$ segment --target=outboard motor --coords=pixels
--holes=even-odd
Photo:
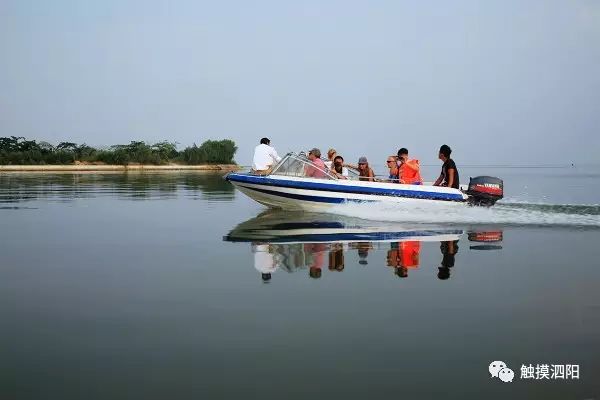
[[[481,176],[477,177],[471,178],[466,193],[469,197],[469,203],[473,205],[486,206],[491,206],[495,204],[495,202],[503,198],[503,181],[499,178],[487,176]]]

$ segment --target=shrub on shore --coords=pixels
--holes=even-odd
[[[199,148],[196,144],[183,150],[179,158],[183,163],[190,164],[217,164],[221,163],[226,164],[230,164],[234,163],[233,158],[238,148],[232,140],[223,140],[219,141],[207,140]]]
[[[80,145],[70,142],[62,142],[55,146],[46,142],[38,142],[20,137],[10,136],[12,137],[0,137],[0,165],[21,165],[72,164],[77,161],[90,163],[99,162],[107,164],[127,165],[131,163],[160,165],[170,163],[191,164],[232,164],[237,147],[233,141],[227,139],[218,141],[210,140],[204,142],[199,147],[195,144],[181,151],[177,150],[176,143],[164,141],[153,144],[148,144],[143,141],[133,141],[125,145],[114,145],[107,149],[96,149],[85,144]]]

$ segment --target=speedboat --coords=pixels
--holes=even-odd
[[[469,185],[463,189],[458,189],[438,186],[401,184],[387,181],[364,181],[354,174],[346,179],[339,178],[328,170],[322,170],[316,166],[303,154],[288,153],[272,169],[267,175],[261,175],[251,172],[244,173],[234,172],[227,174],[225,179],[233,184],[239,190],[254,200],[269,207],[290,210],[323,211],[341,204],[373,202],[398,203],[407,207],[425,203],[434,203],[490,206],[503,197],[503,183],[501,179],[484,176],[471,178]],[[306,175],[312,169],[318,169],[323,177],[317,178]]]

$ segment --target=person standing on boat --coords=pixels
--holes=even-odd
[[[253,158],[253,163],[252,167],[254,173],[261,175],[268,175],[271,171],[275,163],[279,162],[281,158],[273,147],[270,146],[270,141],[267,137],[260,139],[260,143],[257,147],[256,145]]]
[[[420,175],[420,170],[419,161],[415,159],[408,159],[408,150],[405,148],[401,148],[398,152],[398,165],[399,183],[406,184],[422,185],[422,179]]]
[[[445,144],[440,147],[439,154],[439,159],[443,161],[443,164],[441,173],[437,180],[435,181],[434,186],[444,186],[452,188],[459,189],[459,174],[455,162],[450,157],[452,150],[448,145]]]
[[[327,168],[323,160],[321,160],[321,153],[318,148],[314,148],[309,151],[308,155],[308,159],[312,162],[312,165],[307,165],[305,168],[305,173],[307,177],[318,178],[324,178],[327,176],[326,172]]]

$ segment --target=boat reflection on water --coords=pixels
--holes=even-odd
[[[353,265],[356,256],[360,267],[370,265],[369,256],[371,252],[387,251],[386,266],[393,268],[396,277],[405,278],[409,276],[409,270],[419,268],[423,242],[439,242],[442,257],[437,275],[440,280],[449,279],[459,247],[458,243],[465,231],[451,227],[436,227],[347,219],[336,215],[269,210],[253,218],[239,224],[224,237],[224,241],[249,243],[254,259],[254,266],[260,273],[264,282],[269,282],[274,272],[281,269],[290,272],[305,271],[310,278],[322,278],[324,268],[331,272],[341,272],[346,269],[348,256],[352,254]],[[477,241],[477,232],[468,231],[468,239]],[[503,239],[501,230],[498,239]]]
[[[502,242],[503,238],[503,231],[481,231],[477,232],[468,232],[468,240],[472,242],[483,243],[486,243],[482,244],[471,245],[469,249],[476,250],[498,250],[502,249],[502,246],[497,244],[491,244]]]

